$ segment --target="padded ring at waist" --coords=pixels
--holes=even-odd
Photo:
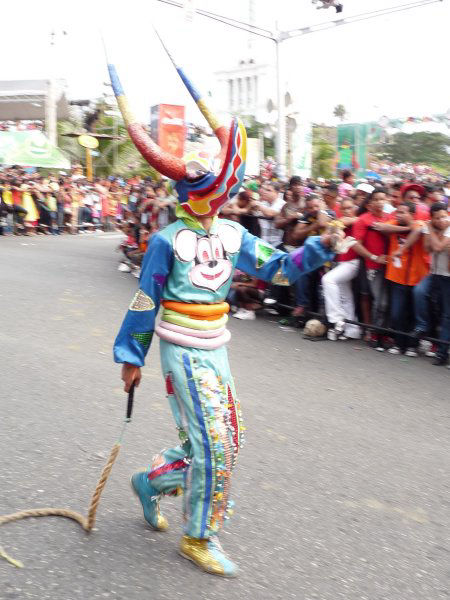
[[[198,330],[181,326],[163,321],[159,322],[159,326],[165,329],[179,333],[185,333],[183,334],[201,338],[212,338],[220,336],[225,330],[225,326],[220,328],[211,330]]]
[[[212,316],[220,316],[230,311],[229,303],[225,302],[210,304],[204,304],[186,303],[167,300],[163,300],[162,303],[165,308],[188,316],[204,318]]]
[[[228,320],[228,314],[221,315],[223,316],[218,319],[213,321],[203,320],[196,320],[184,315],[165,309],[161,318],[163,321],[175,324],[183,327],[201,330],[209,330],[218,329],[224,326]]]
[[[162,339],[170,343],[186,347],[211,350],[216,349],[227,343],[231,337],[231,333],[227,329],[219,336],[212,338],[201,338],[179,333],[166,329],[159,324],[155,329],[155,333]]]

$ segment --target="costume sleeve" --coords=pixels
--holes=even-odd
[[[155,234],[150,240],[142,265],[139,288],[133,298],[114,344],[114,360],[118,363],[126,362],[140,367],[144,365],[145,358],[150,346],[155,327],[155,320],[159,307],[165,282],[173,264],[173,249],[167,240],[159,234]]]
[[[315,270],[334,257],[334,253],[323,246],[319,236],[311,236],[306,239],[304,246],[300,247],[289,253],[274,248],[259,238],[254,236],[244,229],[239,257],[236,265],[237,269],[241,270],[262,280],[270,282],[279,283],[283,280],[290,284],[294,283],[302,274]]]

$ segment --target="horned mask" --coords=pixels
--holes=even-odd
[[[221,124],[209,107],[206,101],[195,88],[182,69],[177,65],[160,38],[163,45],[181,79],[219,141],[221,149],[218,158],[218,169],[210,170],[195,178],[189,176],[186,163],[180,158],[174,156],[160,148],[150,137],[143,126],[135,118],[130,109],[114,65],[108,64],[111,82],[116,99],[130,137],[138,150],[150,165],[163,175],[177,182],[175,186],[179,203],[185,211],[194,216],[212,216],[218,213],[221,206],[238,193],[244,179],[246,154],[246,130],[240,119],[234,117],[229,127]]]

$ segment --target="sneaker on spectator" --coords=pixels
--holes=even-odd
[[[371,341],[369,341],[369,346],[377,351],[382,352],[386,351],[385,350],[382,339],[377,336],[376,334],[372,334],[371,339]]]
[[[327,332],[327,339],[331,341],[337,341],[338,339],[338,333],[334,328],[330,328]]]
[[[343,321],[338,321],[338,322],[334,324],[334,329],[335,331],[338,335],[343,333],[345,329],[345,322]]]
[[[389,353],[393,355],[399,355],[401,352],[398,346],[394,346],[388,349],[388,353]]]
[[[435,357],[436,355],[436,347],[430,341],[426,340],[420,340],[419,343],[419,349],[422,354],[427,357]]]
[[[418,355],[418,353],[415,348],[408,348],[405,353],[405,356],[412,357],[417,357]]]
[[[255,320],[256,316],[254,311],[252,311],[242,308],[240,308],[237,312],[233,314],[233,317],[243,320]]]
[[[135,278],[139,278],[141,273],[141,269],[139,267],[135,267],[137,268],[134,268],[132,274]]]
[[[278,302],[273,298],[267,297],[268,298],[264,298],[263,303],[267,306],[272,306]]]
[[[130,266],[125,263],[120,263],[118,267],[118,270],[121,272],[131,272],[131,270]]]

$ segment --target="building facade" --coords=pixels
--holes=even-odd
[[[253,116],[256,120],[264,122],[267,120],[267,108],[269,100],[276,101],[275,70],[271,65],[257,63],[252,59],[238,61],[238,65],[233,68],[215,72],[215,87],[214,94],[219,110],[235,114]]]

